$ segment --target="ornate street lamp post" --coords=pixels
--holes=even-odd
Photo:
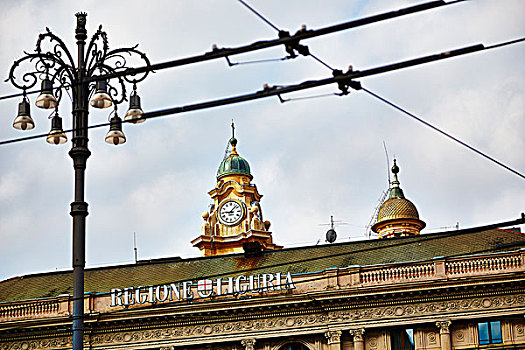
[[[41,81],[41,92],[35,103],[37,107],[54,110],[51,129],[46,141],[52,144],[64,144],[68,139],[62,128],[62,121],[58,114],[58,109],[64,91],[72,101],[72,148],[69,153],[73,160],[75,175],[74,200],[71,204],[71,215],[73,219],[73,309],[72,324],[74,350],[83,349],[84,324],[84,283],[86,218],[88,205],[84,200],[86,162],[90,154],[88,147],[88,105],[98,108],[114,107],[113,115],[110,121],[110,129],[105,139],[108,143],[116,145],[124,143],[126,139],[122,131],[122,121],[117,114],[117,106],[126,100],[126,84],[130,84],[134,87],[130,97],[130,107],[124,119],[132,123],[138,123],[144,121],[139,97],[136,91],[136,84],[146,78],[148,71],[138,76],[128,76],[116,77],[113,85],[102,78],[97,80],[97,76],[124,71],[129,68],[126,58],[137,57],[143,65],[150,65],[148,58],[134,47],[109,50],[107,36],[101,26],[92,37],[86,49],[87,32],[86,27],[86,13],[77,13],[77,26],[75,31],[77,43],[77,64],[62,40],[48,30],[39,36],[34,53],[28,53],[22,58],[14,62],[7,80],[23,91],[23,99],[19,106],[18,114],[13,124],[15,129],[26,130],[34,128],[34,122],[30,114],[30,107],[26,91]],[[30,69],[21,75],[20,81],[15,74],[22,63],[30,65]]]

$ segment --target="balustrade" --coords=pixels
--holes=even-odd
[[[408,281],[418,279],[434,277],[435,272],[433,263],[427,263],[429,264],[411,265],[385,268],[361,272],[360,280],[362,284],[375,283],[382,283],[392,281]]]
[[[42,315],[57,314],[59,310],[59,302],[55,300],[54,301],[36,302],[21,304],[12,305],[0,306],[0,320],[3,319],[19,318],[28,317],[36,315]]]
[[[451,261],[447,261],[445,265],[447,275],[472,274],[494,271],[519,269],[522,265],[521,258],[519,255],[487,257],[474,259]]]
[[[459,275],[472,275],[498,273],[505,271],[513,272],[523,270],[523,263],[521,254],[517,253],[510,255],[506,255],[490,257],[482,257],[465,259],[465,258],[450,259],[445,261],[445,273],[444,278],[455,277]],[[431,263],[405,265],[377,268],[373,268],[369,267],[363,268],[359,274],[359,279],[361,284],[388,284],[398,282],[408,282],[418,280],[438,279],[441,277],[436,275],[437,260]],[[440,263],[443,264],[443,259]]]

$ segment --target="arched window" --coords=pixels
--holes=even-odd
[[[302,344],[297,342],[292,342],[294,343],[288,343],[280,347],[279,350],[309,350],[306,346]]]

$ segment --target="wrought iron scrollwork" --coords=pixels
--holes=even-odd
[[[34,53],[24,52],[25,56],[15,61],[10,70],[6,82],[11,82],[16,88],[26,91],[34,87],[38,82],[44,78],[50,79],[57,90],[66,89],[74,89],[82,83],[78,78],[78,68],[75,64],[73,56],[62,40],[46,28],[46,32],[39,35]],[[138,45],[132,47],[110,50],[106,32],[99,26],[98,30],[92,36],[85,52],[83,72],[83,78],[89,78],[99,75],[119,73],[140,66],[150,66],[150,62],[146,55],[137,49]],[[144,80],[150,72],[146,72],[137,74],[121,76],[114,78],[108,83],[110,96],[117,105],[127,100],[126,91],[126,83],[135,84]],[[90,96],[94,91],[94,84],[89,84]],[[17,75],[23,65],[27,68],[21,75]],[[133,60],[136,64],[133,66],[129,63]]]

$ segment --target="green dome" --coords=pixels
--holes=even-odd
[[[239,175],[246,175],[250,177],[250,179],[253,178],[250,172],[250,167],[248,162],[236,152],[236,147],[237,141],[233,136],[231,140],[230,138],[230,143],[233,147],[231,154],[221,162],[217,174],[217,180],[225,176],[234,174]]]
[[[240,174],[247,175],[251,177],[250,168],[248,163],[245,159],[240,156],[236,155],[231,155],[222,161],[219,167],[217,175],[218,179],[224,176],[234,174]]]

